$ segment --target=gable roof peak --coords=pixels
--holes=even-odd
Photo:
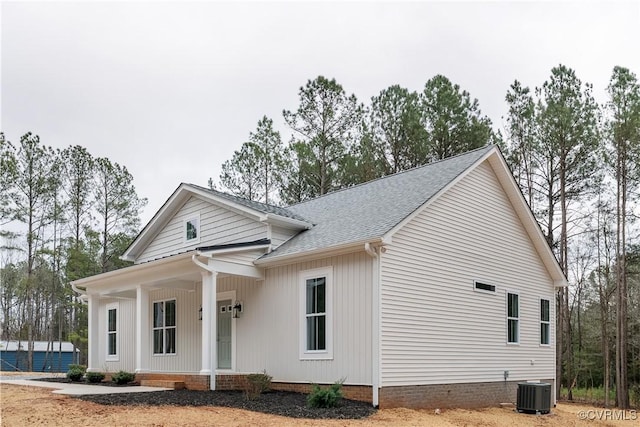
[[[339,193],[355,189],[359,187],[371,185],[379,181],[400,177],[405,174],[408,174],[423,169],[432,167],[442,163],[451,161],[461,157],[473,156],[474,154],[487,153],[493,149],[500,149],[496,144],[489,144],[488,145],[441,159],[436,160],[422,165],[413,167],[409,169],[402,170],[392,174],[380,177],[361,183],[355,185],[334,190],[322,195],[287,206],[287,208],[293,208],[297,206]]]

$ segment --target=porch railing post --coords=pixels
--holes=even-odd
[[[216,301],[217,285],[217,272],[212,271],[202,272],[202,368],[200,372],[201,375],[210,375],[210,389],[215,391],[215,373],[217,357],[217,319],[216,315],[217,307]]]
[[[138,373],[145,372],[148,368],[149,359],[148,355],[149,345],[149,295],[147,290],[140,285],[138,285],[136,289],[136,346],[135,350],[136,358],[135,372]]]
[[[100,371],[99,356],[99,314],[98,316],[99,308],[99,296],[94,294],[89,294],[88,297],[88,367],[87,371]]]

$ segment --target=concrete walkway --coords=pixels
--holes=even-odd
[[[107,394],[127,393],[138,392],[149,392],[171,390],[168,388],[153,387],[143,386],[125,386],[119,387],[69,383],[65,383],[38,381],[33,380],[34,376],[17,377],[13,377],[0,377],[0,383],[47,388],[51,388],[55,389],[52,393],[67,395],[84,395]]]

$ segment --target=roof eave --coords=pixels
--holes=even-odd
[[[299,220],[271,213],[265,214],[264,222],[274,225],[281,226],[298,230],[310,229],[313,228],[313,224],[306,221]]]
[[[155,268],[169,264],[186,260],[192,258],[190,257],[198,252],[194,250],[152,261],[123,268],[103,273],[72,281],[71,284],[76,287],[80,286],[86,289],[86,294],[91,293],[89,288],[101,285],[107,282],[112,282],[121,278],[121,277],[142,274]]]
[[[150,242],[157,232],[169,221],[188,199],[189,197],[194,195],[211,202],[219,206],[224,206],[231,210],[239,213],[257,221],[264,222],[268,220],[269,215],[239,204],[232,201],[186,183],[181,183],[149,222],[142,230],[126,250],[121,257],[122,260],[134,262]],[[293,225],[295,223],[308,224],[301,221],[291,219]],[[284,218],[277,215],[274,216]]]
[[[365,243],[374,244],[378,243],[385,244],[389,242],[381,237],[373,237],[375,238],[364,239],[357,241],[301,252],[297,252],[278,256],[276,255],[269,256],[268,258],[261,258],[254,261],[254,265],[265,266],[274,266],[291,263],[293,261],[295,262],[304,261],[310,258],[318,258],[324,256],[330,256],[359,251],[360,250],[364,251],[364,247]]]

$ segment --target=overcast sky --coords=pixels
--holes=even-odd
[[[285,141],[290,138],[282,117],[282,109],[297,109],[299,88],[319,75],[335,79],[364,102],[394,83],[419,92],[429,78],[442,73],[478,99],[482,112],[491,118],[496,129],[504,129],[505,95],[514,78],[531,87],[540,86],[559,62],[573,68],[582,81],[592,83],[598,101],[605,101],[605,91],[614,65],[623,65],[640,75],[640,1],[562,2],[265,2],[1,2],[1,129],[14,144],[27,130],[39,135],[43,143],[60,149],[77,144],[85,147],[95,156],[104,156],[129,168],[139,195],[150,199],[142,220],[147,222],[181,181],[205,185],[209,177],[218,178],[220,166],[247,138],[263,114],[273,118]]]

